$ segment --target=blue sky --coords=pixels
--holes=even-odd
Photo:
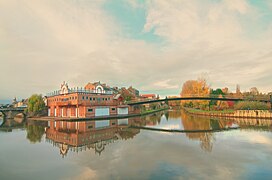
[[[154,34],[154,29],[148,32],[144,32],[143,29],[146,22],[146,15],[147,13],[145,7],[144,9],[145,2],[143,1],[135,1],[137,2],[139,7],[134,7],[126,1],[122,0],[113,0],[109,1],[105,1],[107,2],[103,5],[103,7],[111,17],[112,15],[118,24],[122,27],[123,33],[121,36],[138,40],[143,40],[150,43],[158,44],[163,43],[163,38]]]
[[[246,91],[255,86],[262,92],[271,92],[272,66],[272,2],[268,0],[238,0],[234,1],[222,0],[211,0],[207,1],[197,0],[126,0],[94,0],[90,1],[80,0],[43,0],[39,1],[25,0],[0,0],[0,76],[5,78],[0,78],[0,101],[13,99],[14,95],[20,99],[25,98],[34,93],[46,93],[58,89],[60,84],[65,80],[72,86],[83,86],[88,82],[101,81],[113,86],[128,86],[133,85],[143,93],[157,93],[162,96],[179,94],[183,83],[187,80],[196,79],[201,76],[205,76],[212,88],[222,88],[226,86],[231,90],[235,90],[236,84],[240,84],[242,91]]]

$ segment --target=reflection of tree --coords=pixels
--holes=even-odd
[[[170,119],[169,118],[169,112],[168,110],[165,114],[166,120]]]
[[[181,115],[182,119],[182,123],[184,127],[185,130],[208,130],[212,128],[210,119],[206,117],[192,116],[184,112],[182,112]],[[200,145],[203,150],[210,152],[212,151],[213,143],[213,141],[216,139],[213,137],[213,133],[209,132],[205,132],[207,133],[186,133],[186,136],[190,139],[196,140],[200,140]]]
[[[30,142],[34,143],[39,142],[41,142],[41,139],[44,133],[45,133],[44,128],[43,126],[33,125],[28,125],[27,128],[27,138]]]
[[[138,129],[128,128],[124,128],[126,129],[122,129],[118,132],[120,136],[123,140],[124,140],[135,138],[133,137],[141,131]]]
[[[180,111],[177,111],[173,110],[175,111],[171,111],[167,112],[169,113],[169,118],[172,119],[179,119],[181,115]]]
[[[145,123],[143,124],[146,125],[156,125],[157,123],[160,124],[161,119],[161,115],[163,115],[159,112],[148,116],[145,116],[143,119]]]

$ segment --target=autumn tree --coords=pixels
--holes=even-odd
[[[181,97],[203,97],[209,95],[209,87],[207,84],[206,79],[202,78],[197,79],[199,80],[190,80],[186,81],[183,85],[182,90],[180,94]],[[193,104],[193,107],[198,108],[204,109],[207,107],[208,107],[209,102],[207,101],[200,100],[197,100],[193,101],[182,101],[182,106],[185,106],[189,104]]]

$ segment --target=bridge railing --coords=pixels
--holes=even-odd
[[[146,99],[130,101],[125,102],[125,104],[130,104],[144,102],[160,101],[176,99],[177,98],[216,98],[229,99],[233,99],[237,100],[242,99],[240,100],[258,101],[262,101],[269,102],[270,100],[270,96],[268,95],[259,95],[261,96],[255,95],[238,95],[240,96],[234,95],[224,95],[221,97],[218,96],[220,95],[215,95],[211,94],[205,95],[187,94],[187,95],[176,97],[171,97],[163,99]],[[179,101],[178,99],[177,101]]]
[[[0,111],[23,111],[27,108],[25,107],[18,107],[14,108],[11,107],[7,108],[0,108]]]

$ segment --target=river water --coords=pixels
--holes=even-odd
[[[205,117],[192,116],[180,111],[166,111],[143,117],[137,117],[126,119],[95,121],[71,122],[48,122],[13,120],[6,120],[0,127],[0,179],[99,179],[225,179],[271,179],[272,175],[272,120],[258,120],[234,119],[230,120],[220,119],[213,119]],[[158,131],[135,128],[144,127],[155,129],[182,130],[215,130],[238,126],[239,129],[216,132],[205,132],[185,133]]]

